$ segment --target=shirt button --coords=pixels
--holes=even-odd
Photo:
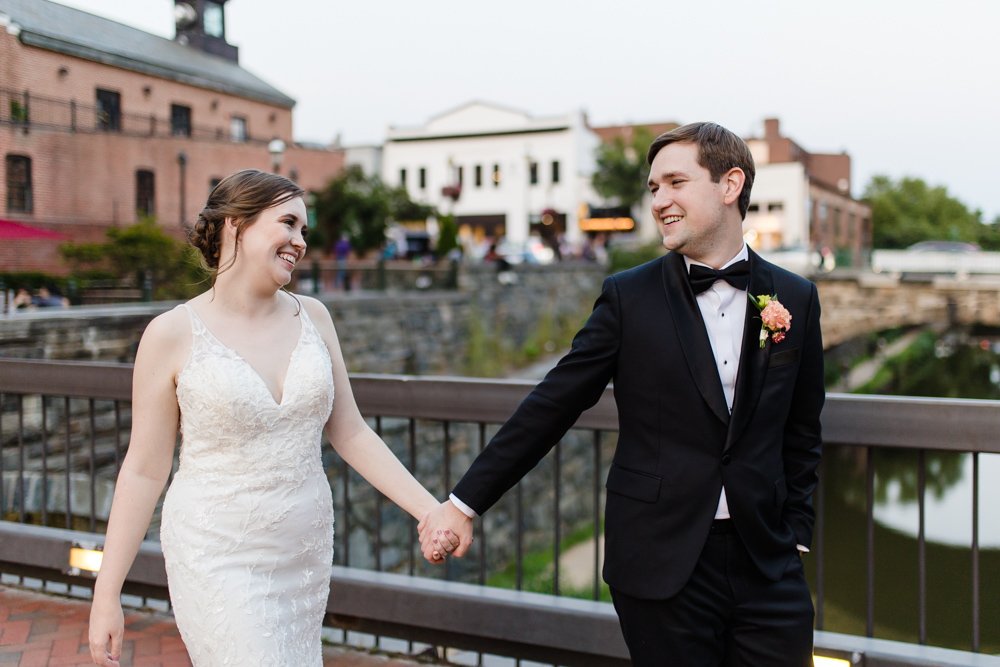
[[[724,454],[721,459],[722,465],[727,466],[731,461],[731,456],[728,454]]]

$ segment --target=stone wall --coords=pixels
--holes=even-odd
[[[350,371],[355,372],[421,374],[460,374],[470,328],[476,320],[486,330],[521,345],[542,317],[576,316],[588,310],[599,293],[605,270],[592,264],[567,263],[553,266],[524,266],[500,274],[492,264],[464,267],[459,277],[459,290],[328,293],[320,296],[332,314]],[[0,317],[0,357],[132,362],[141,333],[152,318],[176,305],[173,301],[108,307],[84,306],[58,310],[37,310]]]

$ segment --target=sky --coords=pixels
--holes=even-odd
[[[989,221],[1000,215],[1000,195],[995,167],[1000,151],[1000,58],[996,30],[1000,22],[1000,2],[993,0],[843,0],[821,2],[797,0],[686,0],[505,0],[498,2],[468,0],[228,0],[227,40],[240,48],[240,65],[295,99],[294,138],[327,143],[339,135],[343,145],[381,144],[387,126],[413,126],[473,99],[493,102],[541,117],[584,109],[592,125],[713,119],[745,137],[763,135],[763,118],[779,117],[783,133],[811,152],[847,152],[852,156],[854,196],[859,196],[872,175],[913,176],[943,187]],[[173,37],[173,0],[59,0],[69,5],[169,38]]]

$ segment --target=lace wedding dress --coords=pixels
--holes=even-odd
[[[185,304],[193,326],[192,354],[176,381],[182,434],[180,464],[164,499],[160,537],[177,626],[195,667],[296,665],[322,667],[320,631],[328,597],[333,547],[333,515],[331,491],[321,463],[321,431],[331,411],[334,390],[328,349],[303,308],[296,323],[300,325],[299,339],[291,355],[280,402],[274,398],[260,376],[242,357],[215,338],[191,307]]]

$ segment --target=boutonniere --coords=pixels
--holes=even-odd
[[[769,337],[775,344],[782,342],[786,336],[786,332],[790,329],[792,317],[788,310],[780,303],[775,295],[763,295],[755,296],[748,294],[749,299],[759,311],[762,324],[759,338],[760,348],[763,349]]]

